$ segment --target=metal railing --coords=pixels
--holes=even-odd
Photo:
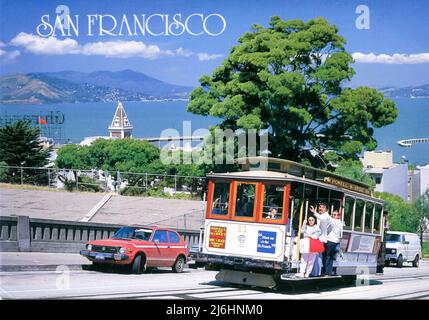
[[[94,240],[106,239],[112,236],[122,225],[107,224],[87,222],[65,221],[59,220],[31,218],[27,216],[0,216],[0,252],[10,251],[11,252],[21,251],[42,252],[61,252],[78,253],[81,248],[82,250],[87,242]],[[189,248],[198,244],[200,233],[198,230],[188,230],[178,228],[177,230],[183,237],[186,243]]]
[[[201,198],[206,189],[207,182],[205,177],[197,176],[192,176],[172,175],[160,173],[144,173],[113,171],[109,171],[98,169],[89,170],[79,169],[66,169],[38,167],[0,166],[0,182],[15,184],[26,185],[42,186],[55,189],[63,189],[71,191],[116,192],[125,195],[169,196],[183,198]]]

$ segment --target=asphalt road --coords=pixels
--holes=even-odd
[[[415,268],[408,266],[401,269],[393,267],[385,268],[385,274],[371,276],[367,279],[360,279],[357,284],[347,285],[329,282],[318,284],[308,281],[302,281],[293,287],[287,286],[279,290],[261,289],[250,287],[235,286],[216,281],[215,276],[217,272],[211,271],[186,269],[183,274],[175,274],[168,270],[156,270],[140,275],[129,274],[119,271],[70,271],[64,268],[56,271],[36,271],[0,272],[0,295],[2,299],[116,299],[288,299],[429,299],[429,261],[422,261],[419,268]]]

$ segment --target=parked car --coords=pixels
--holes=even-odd
[[[411,262],[414,267],[419,267],[419,261],[422,256],[422,253],[419,236],[416,234],[404,232],[388,231],[386,234],[385,241],[386,241],[385,258],[386,265],[388,265],[395,262],[398,267],[402,267],[404,262]]]
[[[93,262],[93,266],[97,267],[102,264],[129,265],[133,273],[142,273],[149,267],[172,267],[173,272],[182,272],[186,263],[189,252],[182,236],[175,231],[170,229],[148,226],[131,225],[119,229],[112,238],[101,240],[95,240],[88,243],[85,250],[81,250],[80,254]]]

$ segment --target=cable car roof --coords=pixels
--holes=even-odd
[[[235,160],[236,163],[241,164],[243,171],[239,172],[225,173],[211,173],[206,175],[210,177],[251,178],[273,180],[281,180],[289,178],[292,176],[315,181],[360,193],[371,195],[371,191],[370,186],[362,182],[347,178],[325,170],[315,168],[292,161],[288,160],[268,157],[253,157],[239,158]]]

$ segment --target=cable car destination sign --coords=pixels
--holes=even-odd
[[[371,196],[371,192],[369,188],[361,186],[339,179],[332,177],[324,177],[324,182],[328,184],[332,185],[346,189]]]

